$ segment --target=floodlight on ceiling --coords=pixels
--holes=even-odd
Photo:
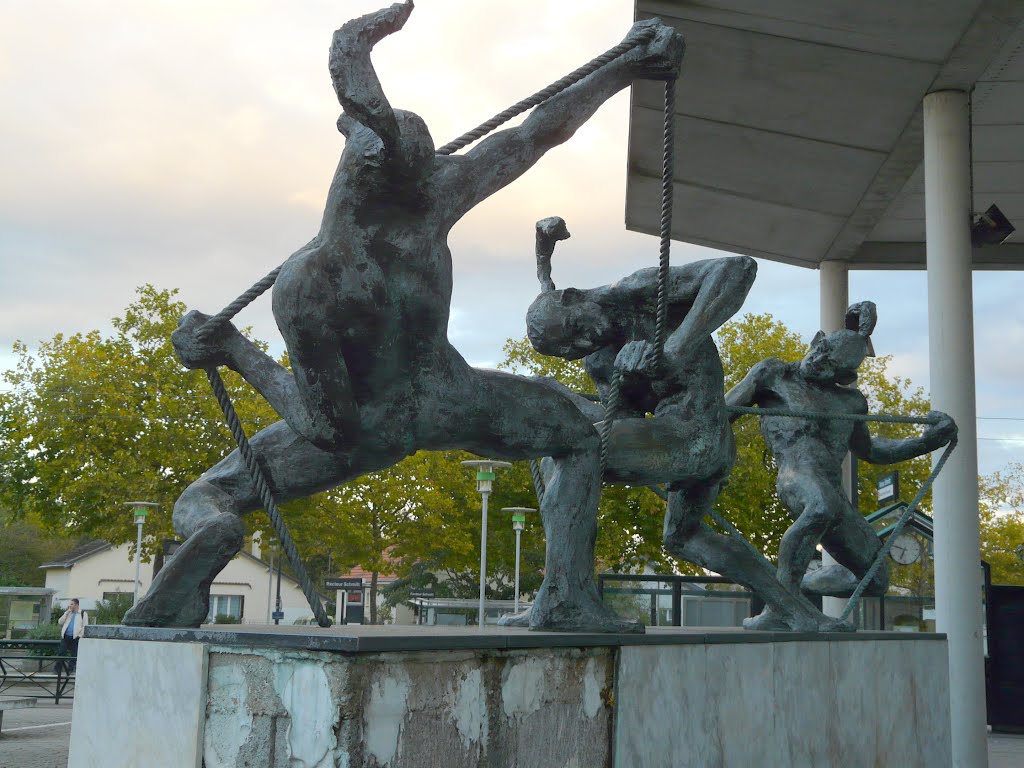
[[[1016,230],[996,205],[992,204],[984,213],[977,216],[972,224],[971,233],[972,246],[981,247],[1001,244]]]

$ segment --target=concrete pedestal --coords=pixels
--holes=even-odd
[[[137,766],[156,768],[271,766],[275,768],[447,768],[492,767],[664,768],[684,766],[950,766],[949,712],[945,641],[942,636],[870,633],[825,635],[651,629],[645,636],[565,635],[507,629],[352,627],[312,632],[307,628],[186,631],[92,626],[81,646],[69,768]]]

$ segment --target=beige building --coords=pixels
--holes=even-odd
[[[134,590],[136,565],[129,544],[115,546],[103,541],[96,541],[78,548],[53,561],[40,565],[46,572],[46,587],[56,591],[54,601],[63,605],[72,598],[78,598],[85,609],[93,609],[98,602],[118,593],[132,594]],[[259,558],[259,545],[254,543],[252,554],[242,550],[222,571],[212,585],[210,621],[220,614],[230,615],[247,624],[271,624],[271,613],[276,595],[276,573]],[[312,613],[300,588],[295,580],[283,573],[281,581],[281,593],[284,615],[283,624],[312,618]],[[153,578],[154,564],[142,562],[139,581],[140,595],[146,593]]]

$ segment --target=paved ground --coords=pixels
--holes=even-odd
[[[1024,735],[989,734],[989,768],[1022,768],[1024,764]]]
[[[5,715],[2,733],[0,737],[0,768],[66,768],[72,706],[69,702],[56,705],[41,700],[35,709],[9,711]],[[1024,768],[1024,735],[991,734],[989,738],[990,768]]]
[[[66,768],[71,726],[72,705],[70,701],[56,705],[41,698],[35,708],[5,711],[0,739],[0,768]]]

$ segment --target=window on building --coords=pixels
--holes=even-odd
[[[219,617],[228,617],[240,623],[243,617],[244,601],[244,596],[236,595],[211,595],[210,602],[210,610],[206,619],[207,623],[211,623]]]

